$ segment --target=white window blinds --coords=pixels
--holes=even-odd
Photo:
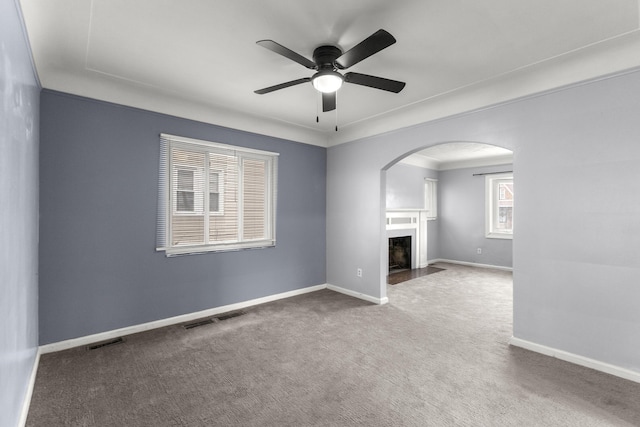
[[[274,153],[162,134],[160,139],[161,143],[157,248],[171,255],[275,246],[275,224],[277,185],[277,164],[278,154]]]

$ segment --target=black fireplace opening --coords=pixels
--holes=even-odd
[[[389,238],[389,272],[395,272],[412,268],[411,236],[403,236],[401,237],[393,237]]]

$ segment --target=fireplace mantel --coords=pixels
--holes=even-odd
[[[415,263],[411,268],[423,268],[428,265],[427,250],[427,215],[428,211],[423,209],[388,209],[386,212],[386,224],[387,238],[399,236],[404,229],[410,235],[414,235],[415,237],[412,242],[412,251],[415,255]]]

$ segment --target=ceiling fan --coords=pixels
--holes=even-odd
[[[255,91],[256,94],[264,94],[307,82],[311,82],[316,90],[322,93],[323,112],[331,111],[336,109],[336,92],[342,86],[343,82],[351,83],[391,92],[398,93],[404,88],[406,83],[370,75],[351,72],[342,74],[337,70],[344,70],[377,53],[395,43],[396,39],[387,31],[380,29],[349,50],[343,53],[340,48],[330,45],[324,45],[316,48],[313,53],[313,61],[271,40],[259,40],[257,44],[317,72],[312,77],[306,77],[272,86]]]

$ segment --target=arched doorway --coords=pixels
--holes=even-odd
[[[388,273],[387,282],[393,284],[433,272],[429,266],[442,261],[469,265],[484,266],[510,270],[512,266],[513,188],[513,152],[507,149],[479,142],[446,142],[409,154],[383,169],[386,184],[384,193],[386,210],[385,227],[386,234],[383,239],[383,262]],[[490,229],[495,225],[501,227],[498,233],[491,234]]]

